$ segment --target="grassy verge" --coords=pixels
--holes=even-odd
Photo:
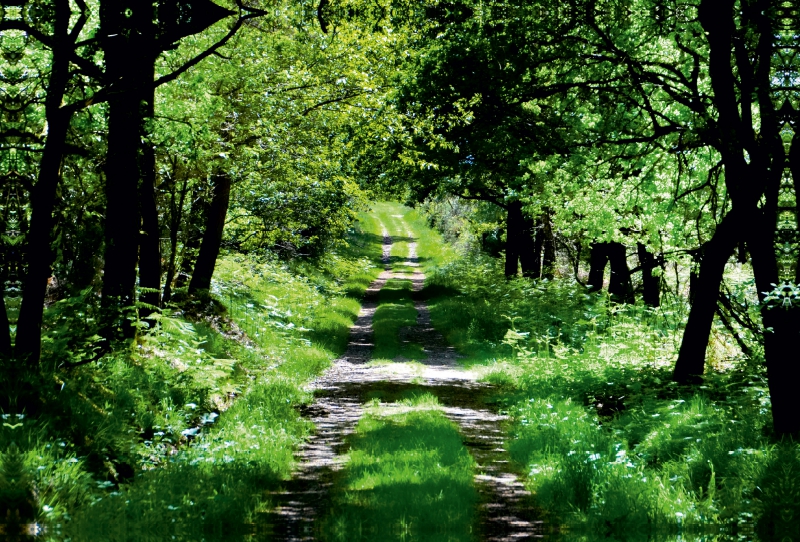
[[[81,306],[90,319],[91,299],[67,299],[49,310],[47,363],[52,363],[56,392],[44,398],[46,407],[36,416],[12,420],[0,430],[3,448],[0,464],[2,479],[37,491],[26,499],[53,538],[171,539],[244,534],[252,515],[271,506],[267,491],[290,473],[293,449],[311,429],[293,407],[310,399],[301,387],[346,348],[349,327],[359,311],[358,299],[379,271],[381,234],[376,220],[365,214],[346,245],[314,262],[286,264],[273,259],[230,254],[220,258],[210,299],[194,305],[165,309],[133,343],[120,345],[98,362],[65,369],[54,360],[67,336],[57,322],[73,318]]]
[[[457,428],[438,411],[436,398],[426,393],[394,404],[381,406],[376,402],[359,423],[350,442],[349,460],[341,484],[334,489],[334,506],[323,522],[324,540],[384,540],[473,541],[474,514],[478,497],[473,486],[474,462],[462,443]]]
[[[800,504],[779,495],[798,491],[790,473],[798,472],[800,449],[794,444],[771,441],[768,393],[761,368],[738,366],[726,371],[710,370],[702,387],[682,387],[670,382],[682,325],[671,315],[682,312],[666,306],[656,311],[640,306],[616,306],[601,296],[589,295],[569,280],[544,281],[504,280],[498,263],[480,255],[450,261],[431,270],[427,287],[434,324],[477,367],[483,367],[484,378],[500,387],[499,396],[513,418],[508,446],[528,485],[551,522],[570,524],[570,532],[627,538],[632,533],[696,533],[715,527],[773,535],[794,527],[791,518],[800,517]]]

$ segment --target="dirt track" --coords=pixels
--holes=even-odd
[[[509,468],[507,453],[504,449],[502,425],[506,417],[487,407],[484,399],[491,390],[488,386],[477,382],[474,374],[458,366],[456,352],[432,326],[429,309],[423,301],[415,298],[415,307],[418,313],[416,325],[400,330],[399,339],[422,345],[427,358],[413,368],[399,359],[392,365],[368,366],[373,346],[372,320],[378,305],[378,293],[388,280],[394,278],[411,280],[413,293],[419,293],[423,288],[425,278],[419,267],[415,241],[408,244],[409,254],[403,265],[415,269],[410,275],[393,272],[390,262],[392,238],[384,226],[383,231],[383,260],[385,269],[366,291],[360,314],[352,327],[347,350],[321,377],[312,383],[315,399],[302,413],[316,425],[316,431],[298,451],[296,472],[281,492],[274,495],[278,505],[269,521],[272,540],[299,541],[317,540],[316,518],[324,514],[335,473],[342,468],[347,436],[352,433],[363,412],[362,407],[374,390],[399,392],[408,388],[425,388],[438,398],[444,414],[459,426],[465,443],[479,466],[475,481],[482,502],[479,513],[480,525],[476,540],[497,541],[514,541],[542,537],[542,524],[533,517],[529,501],[530,495]],[[414,235],[406,228],[405,234],[412,240]]]

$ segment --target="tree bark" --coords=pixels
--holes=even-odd
[[[226,216],[228,209],[231,185],[230,176],[226,173],[220,173],[214,176],[214,192],[206,223],[205,231],[197,260],[189,286],[190,295],[210,288],[216,261],[219,255]]]
[[[644,244],[638,242],[637,249],[640,266],[642,271],[643,291],[643,299],[645,304],[651,307],[658,307],[660,304],[660,278],[652,274],[654,270],[658,267],[658,262],[656,258],[647,248]]]
[[[599,291],[603,288],[605,277],[605,269],[608,262],[608,244],[603,242],[592,242],[590,246],[590,270],[588,280],[590,291],[595,292]]]
[[[717,303],[725,266],[738,241],[740,230],[737,222],[739,214],[732,210],[722,220],[710,240],[703,244],[700,254],[700,270],[690,287],[692,302],[690,311],[673,374],[674,380],[685,383],[692,381],[703,374],[705,366],[705,356]]]
[[[517,276],[518,270],[518,263],[521,252],[521,240],[523,233],[523,226],[522,203],[518,201],[509,203],[507,213],[506,247],[505,262],[505,274],[506,278],[511,278]]]
[[[541,277],[541,266],[542,246],[540,236],[540,221],[535,221],[531,218],[523,215],[523,228],[521,234],[520,252],[519,257],[523,276],[528,278],[537,279]]]
[[[171,300],[172,292],[172,282],[176,272],[176,264],[178,241],[178,233],[182,220],[183,208],[187,191],[188,180],[184,180],[180,195],[180,199],[176,206],[174,188],[171,195],[170,228],[170,256],[164,286],[162,302],[165,304]]]
[[[549,210],[543,214],[542,221],[543,248],[542,271],[542,276],[551,281],[554,277],[556,255],[555,250],[555,239],[552,227]]]
[[[143,83],[153,76],[153,3],[130,0],[128,15],[122,2],[101,2],[101,25],[108,81],[114,81],[119,93],[109,100],[108,117],[108,141],[106,167],[106,199],[105,256],[103,282],[104,323],[108,333],[119,328],[125,336],[131,337],[134,331],[123,313],[124,308],[134,306],[141,221],[139,182],[142,171],[139,156],[144,109],[141,104],[148,98],[142,89]]]
[[[50,75],[45,102],[48,131],[39,166],[38,180],[31,193],[31,214],[23,263],[25,274],[22,287],[22,298],[18,320],[14,352],[16,360],[27,364],[32,369],[38,366],[41,353],[41,329],[47,283],[54,257],[52,246],[52,232],[55,222],[53,214],[60,179],[61,167],[71,115],[60,110],[69,78],[69,56],[72,44],[69,39],[68,28],[71,11],[68,1],[58,1],[55,6],[56,11]]]
[[[633,298],[630,276],[630,271],[627,262],[627,253],[626,248],[622,243],[616,242],[612,242],[607,244],[608,257],[610,265],[610,281],[608,291],[615,300],[625,303],[633,303]]]
[[[13,355],[9,321],[6,308],[4,297],[0,294],[0,360],[9,359]]]
[[[140,202],[142,225],[142,233],[140,237],[139,260],[139,282],[140,286],[149,290],[141,293],[140,300],[155,307],[160,307],[161,303],[160,289],[161,285],[161,263],[160,232],[156,194],[156,161],[155,152],[149,140],[150,133],[146,133],[147,119],[152,119],[154,112],[154,98],[155,92],[153,88],[148,93],[144,101],[143,119],[141,124],[140,155],[141,178],[140,185]],[[153,71],[150,75],[151,80],[154,76],[154,64],[151,64]]]
[[[106,324],[123,329],[128,336],[130,329],[122,318],[122,308],[134,305],[139,240],[140,218],[138,206],[138,196],[139,172],[137,156],[140,122],[138,97],[128,94],[109,102],[108,139],[106,174],[106,199],[105,256],[103,282],[103,306],[108,311]]]

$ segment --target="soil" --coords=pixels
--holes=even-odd
[[[400,340],[421,344],[427,357],[415,364],[401,363],[408,360],[397,358],[394,363],[378,365],[369,364],[373,344],[372,319],[378,304],[378,293],[388,280],[394,278],[411,280],[413,293],[418,294],[423,289],[425,277],[421,271],[414,241],[409,243],[409,255],[403,265],[413,269],[413,274],[395,273],[390,263],[392,236],[383,228],[383,260],[385,269],[366,291],[360,314],[352,327],[347,350],[323,375],[311,384],[315,401],[302,409],[302,414],[315,424],[317,430],[298,451],[296,470],[291,480],[273,496],[277,505],[267,521],[271,540],[308,541],[320,539],[314,521],[328,510],[330,489],[344,464],[348,435],[352,433],[363,412],[362,405],[373,398],[399,397],[410,391],[427,391],[437,396],[444,414],[459,427],[465,443],[479,466],[474,480],[481,499],[477,540],[501,542],[543,538],[545,525],[537,517],[528,492],[512,470],[503,440],[505,417],[489,401],[492,391],[491,386],[477,382],[477,375],[459,366],[457,353],[433,327],[427,305],[419,299],[414,300],[418,314],[416,325],[400,329]],[[408,238],[413,240],[413,234],[407,230]]]

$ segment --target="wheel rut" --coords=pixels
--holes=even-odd
[[[344,464],[347,436],[351,434],[363,413],[363,405],[373,397],[375,391],[400,394],[404,390],[425,388],[437,397],[443,413],[459,426],[464,442],[478,465],[475,483],[481,499],[477,540],[507,542],[544,537],[543,523],[536,518],[530,503],[530,494],[511,470],[503,440],[505,416],[488,407],[485,400],[492,387],[476,382],[476,375],[457,366],[457,353],[432,326],[429,308],[419,297],[425,278],[421,270],[412,232],[406,228],[409,255],[403,265],[413,270],[410,274],[393,272],[390,255],[393,239],[383,225],[383,270],[366,290],[359,315],[351,328],[347,350],[328,370],[310,385],[314,393],[314,402],[302,408],[301,414],[315,424],[315,432],[300,446],[296,455],[297,465],[292,477],[273,497],[276,507],[265,519],[271,539],[293,542],[318,540],[322,538],[315,521],[329,508],[330,491]],[[412,369],[404,363],[374,366],[368,364],[374,344],[372,321],[378,305],[378,294],[389,279],[410,279],[418,316],[415,325],[400,329],[399,340],[420,344],[427,357]]]

